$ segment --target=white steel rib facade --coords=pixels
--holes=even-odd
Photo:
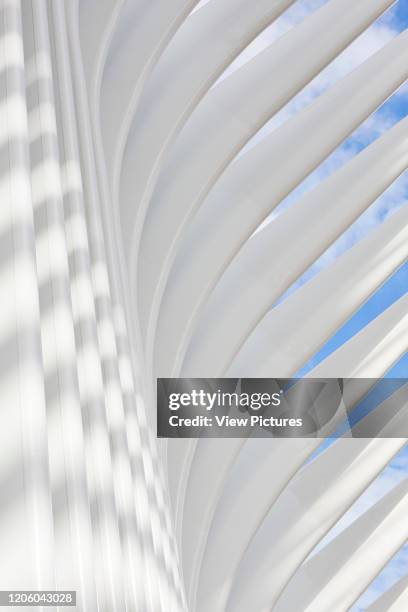
[[[229,70],[240,53],[293,4],[292,0],[19,0],[0,0],[0,322],[1,326],[0,443],[0,590],[77,590],[77,610],[93,612],[347,612],[408,539],[408,480],[403,480],[331,540],[322,540],[405,446],[397,416],[388,422],[383,438],[339,439],[310,462],[322,439],[244,439],[156,440],[155,377],[292,377],[408,259],[408,208],[406,204],[281,303],[285,292],[408,168],[408,115],[266,225],[272,211],[408,80],[408,32],[403,31],[281,126],[250,143],[263,127],[393,4],[393,0],[329,0],[245,64]],[[365,378],[368,386],[351,396],[354,407],[369,390],[369,379],[382,378],[408,350],[408,294],[399,299],[312,370],[307,376]],[[372,612],[407,612],[408,584],[404,577],[370,606]],[[390,410],[386,399],[376,412]]]

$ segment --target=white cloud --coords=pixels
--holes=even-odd
[[[262,131],[264,135],[286,120],[296,112],[308,104],[325,90],[354,69],[381,48],[397,34],[397,30],[390,24],[390,19],[383,17],[373,24],[350,45],[285,107],[280,113],[274,117]],[[257,55],[315,11],[322,7],[329,0],[304,0],[296,3],[253,41],[230,66],[224,74],[223,78],[252,59]]]
[[[306,87],[251,140],[246,150],[253,146],[294,115],[379,50],[399,33],[391,10],[368,29]],[[341,146],[286,199],[270,219],[290,206],[299,196],[313,188],[397,122],[403,114],[408,114],[408,83],[380,109],[365,121],[345,143]],[[310,278],[361,239],[388,216],[407,201],[408,187],[408,173],[399,178],[307,272],[292,290]],[[317,547],[313,554],[324,546],[406,477],[408,470],[408,451],[400,453],[370,486]],[[240,56],[231,69],[235,69],[253,57],[315,10],[324,4],[325,0],[305,0],[297,3],[269,28]],[[385,569],[360,600],[354,611],[365,609],[360,606],[372,601],[399,578],[408,565],[408,550],[406,546]],[[404,109],[395,110],[395,100],[404,103]]]
[[[360,65],[379,50],[398,34],[398,25],[394,18],[395,12],[391,9],[373,24],[258,132],[241,154],[248,150],[305,107],[338,81]],[[392,99],[363,123],[345,143],[341,146],[287,198],[282,203],[269,220],[289,207],[299,196],[313,188],[387,130],[399,120],[402,114],[408,114],[408,83],[398,91]],[[399,178],[307,272],[292,290],[304,282],[360,240],[408,199],[408,174]],[[408,451],[403,451],[394,460],[368,488],[322,541],[312,554],[323,547],[406,477],[408,470]],[[299,0],[253,42],[236,60],[222,76],[221,80],[249,61],[313,12],[325,4],[327,0]],[[406,547],[387,566],[372,586],[367,591],[353,610],[361,610],[398,579],[408,565],[408,548]],[[404,110],[395,110],[395,100],[403,101]]]
[[[316,98],[379,50],[398,34],[398,29],[393,19],[392,9],[374,23],[257,133],[245,148],[242,153],[250,149],[303,108],[312,103]],[[303,194],[312,189],[396,123],[400,119],[402,114],[408,114],[408,82],[398,92],[360,126],[345,143],[341,146],[290,194],[262,225],[267,224],[286,209]],[[289,291],[286,295],[293,291],[365,236],[388,216],[407,201],[408,187],[408,176],[406,172],[365,212],[339,240],[334,243]],[[238,59],[234,64],[233,69],[246,62],[280,36],[296,25],[314,10],[325,4],[324,0],[306,0],[297,3],[260,36]],[[395,111],[397,101],[399,110]]]
[[[338,81],[369,58],[398,34],[398,26],[393,18],[394,14],[392,9],[369,28],[274,117],[264,127],[251,141],[244,150],[255,145]],[[301,195],[314,187],[396,123],[403,115],[408,114],[408,83],[380,109],[365,121],[346,142],[341,146],[287,198],[269,220],[286,209]],[[408,173],[399,178],[307,272],[292,290],[304,282],[365,236],[388,216],[408,200]],[[318,546],[312,554],[323,547],[408,475],[408,452],[403,450],[367,489]],[[230,73],[251,59],[292,28],[313,11],[319,9],[327,0],[304,0],[298,2],[270,27],[259,36],[232,65],[226,74]],[[408,547],[405,547],[388,565],[354,608],[354,612],[361,610],[402,576],[408,565]],[[396,110],[395,100],[405,104]]]
[[[382,472],[364,492],[347,512],[343,516],[313,551],[309,558],[322,549],[337,536],[372,507],[376,503],[396,486],[407,478],[408,468],[408,451],[405,447]],[[402,577],[406,574],[408,563],[408,545],[399,551],[378,576],[359,600],[352,608],[350,612],[359,612],[365,610],[367,606]]]

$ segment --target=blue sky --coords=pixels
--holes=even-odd
[[[264,127],[243,150],[248,150],[300,110],[309,104],[337,81],[363,62],[408,26],[408,0],[400,0],[371,26],[273,118]],[[269,222],[286,209],[301,195],[314,187],[380,136],[387,130],[408,114],[408,84],[407,83],[370,117],[323,163],[285,199],[267,220]],[[400,207],[408,203],[408,173],[406,172],[354,223],[286,293],[282,300],[359,241]],[[302,375],[335,350],[408,291],[408,262],[390,278],[301,370]],[[408,451],[401,451],[345,515],[323,542],[330,540],[403,479],[408,476]],[[237,59],[226,72],[222,78],[251,59],[312,12],[325,4],[329,0],[297,0],[294,5],[256,39]],[[360,612],[408,571],[408,545],[397,553],[352,609],[352,612]],[[408,353],[386,375],[391,378],[408,377]]]
[[[384,132],[408,114],[408,85],[406,84],[381,107],[314,172],[281,204],[275,215],[284,210],[301,194],[309,190],[380,136]],[[400,0],[374,24],[352,45],[340,57],[319,76],[309,88],[311,93],[305,96],[305,90],[297,96],[298,102],[293,105],[297,109],[303,106],[302,97],[308,102],[330,86],[333,82],[329,75],[333,73],[338,79],[408,26],[408,0]],[[385,194],[376,201],[353,225],[303,276],[285,295],[289,294],[365,236],[378,224],[408,201],[408,173],[404,173]],[[408,262],[390,278],[367,302],[310,361],[301,372],[307,371],[347,340],[400,297],[406,293],[408,286]],[[387,375],[391,377],[408,376],[408,353]],[[303,6],[303,10],[309,12],[324,4],[326,0],[301,0],[294,5],[294,12],[300,12],[299,6]],[[333,69],[336,64],[347,64],[347,70]],[[288,113],[285,110],[283,120]],[[348,55],[346,62],[343,58]]]
[[[250,143],[249,148],[310,102],[408,26],[408,0],[400,0],[374,24],[334,62],[328,67],[269,123]],[[281,204],[271,217],[272,219],[283,211],[302,194],[311,189],[372,142],[393,125],[408,114],[408,87],[406,84],[393,96],[287,198]],[[372,229],[400,207],[408,203],[408,173],[404,173],[353,225],[289,290],[284,298],[369,233]],[[345,342],[408,291],[408,262],[398,270],[355,314],[311,360],[301,371],[302,375]],[[327,537],[327,542],[354,520],[364,511],[408,475],[408,450],[400,453],[367,490]],[[299,0],[273,26],[263,33],[235,63],[234,68],[248,60],[282,34],[295,25],[309,13],[323,5],[327,0]],[[400,578],[408,572],[408,545],[397,553],[353,608],[353,612],[364,611],[371,602]],[[408,353],[387,373],[388,378],[408,377]]]

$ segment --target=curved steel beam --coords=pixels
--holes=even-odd
[[[408,480],[406,479],[396,487],[346,529],[321,551],[317,553],[298,571],[275,607],[273,612],[292,612],[300,607],[307,612],[324,612],[328,610],[339,612],[350,608],[388,560],[392,558],[408,538],[408,525],[406,518],[408,507]],[[238,600],[231,599],[228,611],[240,612],[246,610]],[[256,612],[262,610],[251,602],[252,610]]]
[[[359,10],[354,19],[348,19],[357,4],[351,1],[345,13],[344,1],[332,0],[278,40],[253,60],[224,80],[208,94],[177,140],[167,162],[163,168],[147,213],[140,244],[138,271],[138,292],[141,323],[146,329],[148,360],[151,352],[158,312],[163,292],[176,251],[187,224],[221,174],[244,145],[289,99],[315,76],[360,33],[384,7],[384,3],[358,5]],[[336,124],[330,126],[328,136],[320,136],[326,143],[325,153],[318,145],[309,149],[302,179],[313,169],[312,159],[319,163],[371,112],[407,78],[406,66],[407,36],[402,35],[346,79],[331,89],[333,98],[351,83],[358,89],[365,88],[364,100],[349,94],[343,109],[332,99],[330,105],[331,120],[334,106],[338,109]],[[301,120],[296,126],[297,135],[287,130],[276,159],[280,160],[285,157],[285,143],[293,144],[292,136],[304,145],[303,138],[307,138],[311,125],[300,127]],[[267,181],[258,186],[254,179],[259,176],[250,162],[256,155],[245,158],[247,182],[245,194],[258,194]],[[131,278],[136,279],[138,241],[134,235],[130,252]],[[255,150],[262,151],[261,159],[256,159],[267,176],[271,177],[267,145]],[[312,106],[320,110],[317,133],[326,119],[323,108],[329,99],[326,95]],[[376,69],[383,74],[383,82],[370,80]],[[274,89],[270,88],[270,74],[274,74]],[[294,174],[289,190],[297,183]],[[360,120],[356,119],[358,103]],[[206,141],[202,143],[202,134],[206,134]],[[276,149],[272,148],[271,155],[276,155]],[[273,173],[275,179],[281,170]],[[295,159],[301,158],[298,151]]]
[[[274,522],[279,514],[273,505],[281,492],[306,459],[319,445],[322,440],[270,440],[250,439],[246,443],[224,486],[206,541],[205,551],[200,571],[198,600],[200,609],[222,610],[238,566],[246,550],[265,517]],[[347,409],[351,410],[371,388],[377,378],[381,377],[408,350],[408,297],[404,297],[392,306],[312,371],[310,377],[329,377],[333,376],[352,379],[357,377],[361,379],[356,386],[352,380],[348,381],[344,393]],[[184,559],[193,558],[197,550],[196,537],[190,514],[190,531],[185,534],[185,545],[191,550],[183,551]],[[391,402],[386,402],[359,427],[367,426],[373,419],[373,425],[377,428],[379,413],[388,416],[397,398],[396,394]],[[375,355],[385,348],[381,359],[370,359],[370,355]],[[353,441],[342,460],[347,459],[349,450],[353,450]],[[333,477],[337,470],[327,471]],[[381,453],[377,453],[377,461],[381,461]],[[385,429],[380,435],[388,435]],[[273,576],[283,575],[277,571]],[[362,367],[362,358],[367,357]],[[282,465],[278,473],[275,468]],[[297,475],[295,479],[304,478]],[[355,442],[357,450],[359,442]],[[270,554],[274,554],[275,547]]]
[[[256,339],[252,345],[249,341],[248,353],[243,352],[242,360],[238,357],[237,364],[226,375],[240,378],[242,370],[255,377],[268,377],[272,371],[272,377],[291,377],[328,338],[408,256],[408,208],[406,207],[385,222],[382,226],[340,258],[331,266],[273,310],[269,316],[273,322],[269,329],[263,329],[258,336],[258,329],[253,335]],[[207,491],[205,507],[201,507],[200,512],[207,525],[203,530],[208,529],[217,501],[219,487],[225,480],[235,458],[235,452],[218,454],[216,445],[207,440],[207,450],[205,454],[200,453],[201,463],[206,468],[199,481],[201,491]],[[179,506],[193,505],[198,492],[193,495],[187,486],[184,500],[179,501]],[[270,350],[266,340],[269,336],[274,338],[275,350]],[[195,471],[190,473],[189,481],[194,488],[197,481],[194,476]],[[178,510],[186,522],[184,511]],[[300,310],[303,316],[300,321],[298,314]],[[256,350],[264,353],[258,357]],[[291,339],[292,333],[296,343]]]
[[[177,375],[202,305],[208,298],[219,299],[223,309],[217,313],[220,325],[228,325],[232,312],[234,317],[230,325],[245,323],[246,316],[257,320],[284,292],[397,178],[408,166],[407,142],[408,138],[408,118],[401,122],[310,192],[296,201],[291,207],[245,243],[245,237],[251,233],[257,221],[258,203],[244,201],[249,209],[239,216],[240,207],[236,197],[224,197],[216,190],[199,212],[189,228],[178,255],[162,302],[156,337],[156,349],[157,375]],[[240,303],[239,313],[234,310],[236,300]],[[296,236],[296,242],[289,241],[287,236]],[[242,243],[242,248],[225,271]],[[215,287],[224,272],[220,285]],[[213,224],[210,220],[215,218],[217,222]]]
[[[301,367],[324,342],[342,325],[387,278],[407,260],[408,248],[405,241],[408,234],[408,207],[404,206],[370,234],[309,282],[298,290],[266,315],[238,355],[228,373],[237,375],[241,368],[248,367],[250,372],[257,372],[258,377],[273,371],[274,376],[284,376],[287,361],[295,368]],[[297,330],[299,340],[296,351],[291,339],[290,325]],[[294,312],[295,305],[302,299],[302,321]],[[280,349],[271,351],[269,345],[265,342],[265,338],[273,338],[274,346]],[[261,348],[259,342],[263,335],[262,355],[256,356],[255,350]],[[286,341],[280,344],[280,325],[282,333],[287,332]],[[308,340],[315,331],[317,342],[307,345]],[[341,297],[349,286],[350,293],[347,299]],[[336,308],[332,306],[332,298],[338,300]],[[322,333],[324,323],[327,323],[327,330]],[[251,356],[256,361],[251,365]],[[356,285],[354,281],[359,281],[360,285]],[[379,268],[373,269],[377,263]]]
[[[233,0],[224,3],[213,0],[190,16],[169,45],[155,69],[145,89],[133,124],[127,126],[130,130],[126,137],[127,142],[120,181],[120,214],[126,254],[138,243],[149,202],[166,154],[175,137],[213,83],[253,38],[292,4],[293,0],[264,0],[250,4],[242,0]]]

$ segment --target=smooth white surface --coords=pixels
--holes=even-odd
[[[407,207],[268,315],[245,343],[255,323],[288,282],[302,273],[301,254],[313,261],[406,167],[406,120],[318,189],[316,202],[303,198],[278,222],[244,245],[261,219],[406,79],[407,39],[404,33],[261,144],[234,161],[249,138],[391,4],[391,0],[331,0],[246,65],[212,88],[212,84],[254,37],[291,4],[291,0],[212,0],[193,13],[196,0],[70,0],[4,0],[0,6],[1,124],[1,232],[2,375],[0,388],[2,460],[0,470],[3,487],[0,558],[2,588],[76,588],[81,609],[102,612],[183,612],[269,609],[275,600],[279,609],[347,609],[403,542],[406,511],[405,497],[397,489],[328,545],[323,537],[400,448],[401,440],[342,440],[308,464],[321,440],[205,440],[159,445],[154,435],[154,367],[178,374],[189,339],[191,350],[218,327],[205,326],[198,306],[217,302],[215,321],[231,340],[185,366],[220,372],[244,343],[237,361],[246,371],[279,370],[291,376],[407,257]],[[382,376],[407,349],[407,299],[405,295],[310,373]],[[174,284],[186,304],[163,302],[155,363],[152,358],[162,291],[178,277],[168,276],[178,248],[198,264],[199,282],[189,287],[188,274]],[[304,227],[305,239],[281,243],[282,266],[276,265],[275,273],[288,267],[272,292],[267,285],[276,279],[264,265],[279,225],[288,238]],[[234,289],[236,277],[260,299],[234,311],[227,287]],[[362,386],[347,384],[345,409],[350,410],[371,387],[370,379]],[[268,353],[269,332],[289,339],[288,352]],[[385,403],[367,418],[380,431],[391,408]],[[194,222],[200,239],[183,242],[188,218],[203,204]],[[404,583],[382,598],[395,606],[404,601]],[[215,244],[208,268],[199,249]],[[217,280],[243,246],[242,251],[216,287]],[[171,345],[166,343],[166,328],[175,327]],[[312,222],[328,213],[322,229]],[[270,165],[285,153],[294,159]],[[214,218],[221,228],[213,244]],[[336,203],[331,209],[323,206],[325,196]],[[315,544],[319,551],[302,565]],[[315,154],[301,144],[306,137]],[[396,418],[387,427],[399,429]]]
[[[245,233],[256,225],[256,206],[254,201],[243,201],[244,210],[240,207],[236,197],[216,188],[191,226],[180,250],[163,299],[157,331],[156,356],[158,375],[177,374],[189,340],[192,335],[203,303],[210,296],[211,301],[216,299],[223,305],[217,312],[218,326],[238,325],[237,317],[242,324],[247,314],[258,319],[270,306],[348,227],[408,166],[408,120],[405,119],[310,192],[297,200],[292,207],[244,243]],[[234,259],[217,287],[216,283],[234,255]],[[239,302],[240,306],[230,324],[235,302]],[[270,188],[271,199],[279,179]],[[289,241],[287,236],[296,236],[296,242]],[[216,223],[211,223],[210,219],[217,219]],[[286,158],[292,161],[292,154]]]
[[[275,607],[276,612],[290,612],[301,607],[308,612],[321,612],[325,611],[341,612],[350,607],[381,569],[386,561],[392,558],[407,538],[408,530],[406,515],[408,508],[408,481],[405,480],[382,498],[371,508],[346,529],[321,551],[317,553],[300,569]],[[238,605],[229,609],[239,612],[245,609]],[[255,606],[254,611],[261,609]]]
[[[198,600],[202,609],[222,609],[234,579],[234,575],[247,547],[268,512],[268,524],[273,525],[274,521],[287,521],[288,511],[275,511],[273,504],[302,462],[319,446],[319,440],[275,440],[249,439],[231,471],[231,475],[224,488],[215,513],[205,552],[201,573]],[[349,411],[368,392],[376,377],[380,378],[408,349],[408,297],[403,297],[380,316],[311,371],[310,377],[327,377],[358,378],[363,379],[355,385],[352,380],[345,390],[345,399]],[[265,570],[269,577],[264,580],[270,589],[279,583],[286,570],[279,562],[281,551],[275,555],[275,546],[271,548]],[[352,460],[352,451],[357,449],[357,454],[368,440],[345,441],[334,459],[340,475],[342,462]],[[324,473],[334,478],[337,469],[330,469],[326,460],[331,454],[326,452],[318,466]],[[251,576],[246,577],[246,589],[251,579],[257,591],[259,574],[257,569]],[[377,459],[371,462],[371,468],[375,470],[376,461],[381,460],[382,453],[376,450],[377,439],[372,447]],[[264,539],[262,527],[255,541],[255,552]],[[384,445],[395,453],[401,446],[401,441],[395,446],[389,441]],[[274,540],[276,547],[278,528],[273,537],[268,533],[267,543]],[[386,401],[381,409],[376,411],[388,415],[388,405]],[[303,482],[306,467],[294,480]],[[358,468],[357,475],[352,472],[353,486],[358,486]],[[384,354],[385,359],[375,360],[375,354]],[[195,542],[185,538],[194,551]],[[343,494],[337,502],[346,503],[346,498]],[[276,576],[276,584],[271,580],[270,575]],[[381,349],[385,346],[389,349],[385,354]],[[352,488],[349,483],[347,490],[351,495]],[[286,537],[286,529],[278,539]],[[215,446],[211,450],[212,454],[218,450]],[[294,538],[299,533],[293,528]],[[322,483],[322,476],[315,480]],[[276,559],[273,563],[271,555]],[[275,570],[269,569],[276,565]]]
[[[152,199],[143,229],[138,262],[136,269],[136,241],[132,243],[130,275],[133,280],[138,272],[139,308],[142,325],[147,329],[148,357],[153,342],[159,306],[176,249],[188,223],[222,173],[245,144],[270,118],[354,39],[385,7],[386,2],[373,3],[365,1],[357,4],[347,0],[347,11],[344,0],[332,0],[314,13],[233,74],[224,80],[207,95],[180,135],[162,172]],[[307,128],[292,122],[293,129],[286,130],[284,140],[280,142],[278,159],[284,161],[289,154],[292,158],[291,170],[277,167],[273,176],[289,180],[289,190],[296,185],[296,159],[301,158],[305,165],[301,179],[313,169],[313,160],[317,165],[336,146],[380,103],[406,79],[407,37],[402,35],[399,41],[391,44],[382,57],[365,63],[361,73],[357,69],[353,84],[355,89],[350,105],[350,91],[343,99],[340,85],[332,87],[333,98],[339,93],[339,100],[330,100],[330,117],[336,111],[337,119],[326,136],[322,137],[325,118],[324,105],[313,104],[315,111],[320,110],[318,122],[310,116]],[[260,221],[271,207],[272,194],[265,176],[271,177],[270,160],[276,160],[276,148],[261,148],[255,167],[246,158],[244,174],[247,180],[243,193],[248,194],[256,201],[262,196],[268,198],[268,208],[260,213]],[[308,149],[307,156],[300,151],[310,137],[308,132],[312,125],[322,140]],[[360,101],[358,91],[363,85],[365,90],[364,99]],[[297,139],[298,151],[294,155],[292,138]],[[384,76],[377,81],[371,78],[375,74],[379,77],[384,70]],[[273,89],[269,84],[273,74]],[[361,114],[356,117],[357,105]],[[378,96],[381,82],[382,95]],[[258,175],[263,169],[262,180]]]
[[[243,347],[229,370],[229,375],[236,375],[244,370],[247,377],[255,372],[258,377],[267,376],[273,372],[274,376],[286,376],[288,367],[298,369],[323,345],[329,335],[335,332],[372,293],[399,267],[408,259],[408,207],[404,206],[364,239],[358,243],[310,281],[300,288],[267,314]],[[269,349],[268,337],[278,350],[273,351]],[[297,335],[298,340],[293,342],[293,332]],[[299,319],[299,311],[303,315]]]
[[[137,257],[140,235],[152,194],[170,144],[215,80],[236,56],[259,32],[283,12],[294,0],[263,0],[250,4],[242,0],[231,0],[227,2],[219,2],[212,0],[190,17],[174,38],[167,52],[155,70],[141,100],[138,113],[140,120],[135,123],[129,134],[122,168],[120,202],[122,229],[127,255],[131,252]]]

